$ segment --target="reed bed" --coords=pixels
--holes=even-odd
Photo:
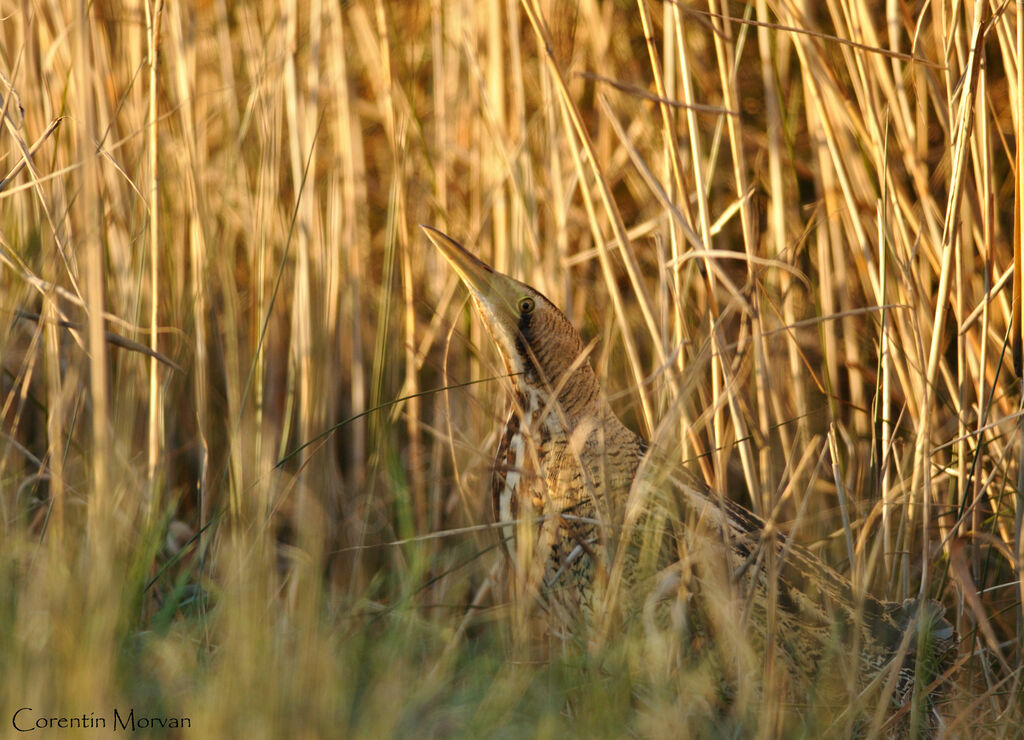
[[[503,561],[488,516],[490,464],[506,407],[504,370],[456,279],[416,227],[427,222],[451,234],[498,268],[540,288],[597,344],[591,359],[618,413],[642,435],[673,439],[683,465],[786,530],[867,591],[894,601],[922,594],[942,601],[962,640],[942,709],[948,736],[1015,737],[1024,721],[1021,661],[1024,525],[1020,382],[1013,366],[1015,253],[1023,36],[1018,4],[763,0],[749,2],[492,0],[133,3],[0,0],[0,359],[0,675],[0,723],[29,706],[33,717],[184,717],[206,737],[446,735],[719,736],[850,735],[853,724],[819,725],[816,706],[790,706],[769,682],[723,705],[700,662],[666,667],[644,631],[589,649],[563,648],[538,661],[514,656],[511,611],[494,582]]]

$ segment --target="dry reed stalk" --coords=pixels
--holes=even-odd
[[[678,445],[679,456],[732,497],[756,507],[874,594],[896,599],[921,591],[944,601],[966,642],[947,715],[954,729],[980,715],[994,734],[1020,719],[1023,542],[1019,404],[1005,341],[1021,342],[1018,141],[1024,113],[1019,77],[1024,21],[1000,3],[911,5],[899,0],[766,1],[749,4],[538,2],[314,3],[79,4],[48,0],[39,7],[0,6],[0,158],[0,312],[0,456],[1,576],[14,585],[16,606],[0,615],[12,680],[0,683],[4,701],[21,701],[25,685],[40,696],[181,696],[211,733],[259,728],[241,701],[259,704],[267,728],[299,721],[362,733],[492,728],[657,731],[759,726],[781,731],[798,713],[810,728],[827,709],[757,702],[785,691],[773,670],[750,677],[744,706],[716,704],[705,665],[674,643],[632,633],[599,656],[553,655],[546,665],[505,661],[515,611],[502,598],[484,494],[503,401],[500,378],[502,372],[456,286],[412,227],[436,222],[504,270],[542,287],[596,343],[593,360],[616,407],[634,428]],[[135,338],[187,370],[168,373],[133,349]],[[110,629],[80,614],[105,595]],[[98,681],[86,683],[88,656],[106,652],[124,659],[98,663]],[[60,638],[86,624],[81,646]]]

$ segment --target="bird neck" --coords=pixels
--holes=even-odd
[[[514,428],[516,433],[531,436],[536,447],[542,475],[550,474],[549,466],[563,466],[569,458],[583,468],[587,478],[597,468],[606,466],[608,450],[617,450],[626,468],[638,462],[645,448],[643,440],[621,422],[602,393],[590,365],[584,364],[567,380],[551,389],[534,384],[518,383],[508,427]]]
[[[589,363],[584,363],[560,377],[544,378],[530,365],[520,376],[515,389],[516,405],[526,419],[536,428],[542,428],[555,437],[560,433],[570,434],[582,419],[601,418],[614,415],[601,393],[596,377]]]

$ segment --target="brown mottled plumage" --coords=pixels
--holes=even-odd
[[[497,273],[438,231],[426,231],[462,277],[515,382],[515,400],[496,456],[492,485],[493,508],[519,572],[519,590],[548,594],[548,606],[569,615],[590,609],[596,571],[607,567],[598,522],[621,520],[621,511],[610,510],[623,504],[646,446],[644,441],[620,422],[603,396],[579,334],[560,310],[534,288]],[[531,517],[537,520],[536,531],[523,531],[520,523]],[[523,510],[523,501],[530,504],[529,512]]]
[[[514,381],[514,402],[495,460],[492,485],[494,511],[512,555],[517,596],[543,601],[559,629],[585,628],[600,613],[615,555],[612,551],[626,521],[637,524],[619,559],[623,583],[632,586],[643,580],[652,590],[659,579],[639,575],[637,552],[645,518],[625,514],[648,444],[619,421],[602,394],[579,333],[560,310],[534,288],[494,271],[440,231],[423,229],[463,280]],[[751,596],[751,621],[763,634],[772,621],[775,639],[793,672],[813,682],[838,645],[858,651],[858,685],[871,683],[897,661],[896,704],[909,702],[917,677],[917,650],[931,641],[930,671],[934,672],[956,641],[937,601],[884,602],[853,590],[850,582],[775,529],[769,533],[763,520],[734,502],[713,494],[680,473],[658,485],[671,488],[680,539],[664,538],[653,568],[665,583],[678,555],[677,542],[689,553],[717,553],[739,589]],[[752,634],[754,645],[763,638]]]

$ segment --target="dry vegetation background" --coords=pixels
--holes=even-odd
[[[569,652],[542,664],[507,660],[508,612],[487,588],[499,558],[487,521],[489,468],[506,402],[497,358],[455,279],[415,225],[437,225],[499,268],[539,287],[597,344],[593,361],[618,412],[645,436],[680,418],[686,463],[739,500],[791,530],[862,587],[894,601],[922,592],[943,602],[963,639],[945,712],[950,735],[1014,736],[1021,724],[1022,528],[1020,392],[1007,346],[1012,302],[1015,156],[1021,121],[1017,6],[998,2],[754,0],[750,2],[493,0],[138,3],[0,0],[0,291],[0,724],[20,705],[67,716],[131,706],[144,715],[187,716],[203,736],[446,734],[655,734],[776,732],[779,711],[755,705],[718,708],[696,676],[662,675],[640,639],[599,655]]]

